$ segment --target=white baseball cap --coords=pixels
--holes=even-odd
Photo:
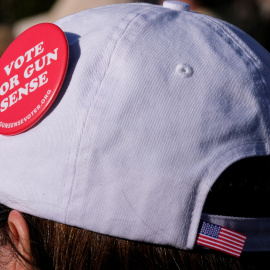
[[[204,204],[210,189],[218,177],[229,165],[243,158],[270,154],[270,54],[248,35],[228,23],[191,11],[188,4],[176,1],[166,1],[162,6],[140,3],[113,5],[87,10],[64,18],[55,23],[65,32],[69,45],[70,55],[69,66],[64,84],[54,105],[41,121],[28,131],[14,136],[0,136],[0,163],[1,177],[0,202],[12,208],[40,217],[112,236],[187,249],[194,247]],[[205,215],[205,219],[235,227],[244,227],[248,232],[261,225],[260,239],[264,239],[264,245],[252,242],[248,236],[244,250],[270,250],[269,231],[270,219],[251,219],[209,216]]]

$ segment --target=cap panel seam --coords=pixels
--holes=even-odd
[[[75,135],[76,128],[75,126],[72,130],[72,132],[70,138],[70,143],[68,152],[68,156],[66,158],[66,167],[65,171],[63,175],[63,180],[64,185],[62,187],[60,194],[61,194],[66,190],[67,182],[66,180],[69,173],[68,174],[69,169],[71,156],[72,149],[73,144],[77,145],[76,144],[76,140]],[[65,211],[66,208],[62,209],[61,207],[58,212],[59,215],[59,211]],[[64,216],[63,215],[65,221],[65,214]],[[74,140],[74,144],[73,142]],[[72,179],[71,181],[73,181]]]
[[[260,79],[261,82],[263,83],[265,95],[268,96],[266,89],[266,87],[265,82],[261,73],[258,68],[262,66],[261,60],[244,44],[241,39],[240,39],[227,27],[226,27],[220,23],[220,24],[216,21],[208,17],[203,17],[202,20],[214,31],[221,37],[223,38],[223,40],[235,50],[235,48],[231,45],[235,45],[246,57],[245,62],[247,64],[252,63],[255,68],[256,74]],[[228,42],[228,40],[224,39],[224,36],[232,41],[234,42],[232,43]],[[215,25],[220,28],[216,30],[216,28],[212,26]],[[257,81],[255,80],[257,87],[259,86]],[[270,105],[269,97],[268,99],[267,98],[268,102]],[[217,31],[217,30],[221,30],[222,31]]]
[[[114,39],[114,46],[111,51],[106,67],[105,71],[97,87],[92,101],[90,104],[82,125],[81,131],[79,135],[77,146],[77,150],[75,156],[75,164],[71,184],[71,189],[68,196],[69,196],[65,216],[65,221],[69,214],[70,203],[72,199],[73,192],[73,188],[75,184],[79,161],[81,149],[83,144],[83,136],[84,136],[88,121],[87,120],[91,117],[91,111],[93,106],[96,102],[98,98],[99,93],[103,90],[105,96],[106,92],[102,89],[103,85],[111,66],[112,60],[116,51],[118,50],[119,44],[125,34],[134,22],[140,17],[152,10],[148,9],[146,12],[140,13],[135,15],[134,13],[131,15],[135,16],[125,27],[116,39]],[[256,65],[252,56],[252,54],[250,55],[244,50],[235,43],[232,43],[236,46],[243,52],[246,57],[245,61],[251,62],[255,67],[257,73],[252,75],[258,77],[256,76],[262,77],[260,73],[257,69]],[[191,225],[185,240],[186,244],[190,243],[190,239]],[[217,31],[214,27],[210,25],[206,21],[204,22],[215,31],[219,36],[224,37],[221,33]],[[195,208],[193,208],[190,220],[190,224],[194,223],[193,216]],[[223,152],[224,154],[230,151],[235,148],[242,147],[241,146],[236,146],[229,149]],[[260,143],[255,141],[241,145],[254,145],[254,143]],[[201,182],[199,182],[194,190],[198,192]],[[233,38],[226,33],[225,34],[225,29],[223,29],[224,33],[227,37],[233,41]],[[120,23],[120,24],[128,18],[130,16],[126,16]],[[232,44],[228,43],[228,40],[222,39],[226,42],[232,47]],[[253,151],[247,152],[241,153],[244,155],[252,152]],[[265,148],[265,142],[261,141],[263,147]],[[258,88],[259,84],[256,80],[256,85]],[[155,14],[156,17],[161,14],[157,13],[159,14]],[[205,172],[204,176],[205,175],[210,172]],[[145,20],[144,23],[148,23]],[[196,202],[192,204],[196,205]],[[97,116],[92,116],[94,118]]]
[[[209,17],[202,17],[202,20],[213,30],[219,35],[222,37],[224,36],[218,31],[217,30],[217,29],[213,27],[214,24],[225,34],[227,38],[229,38],[233,41],[237,41],[239,44],[238,44],[235,42],[234,43],[238,48],[239,49],[249,58],[252,60],[251,58],[253,58],[253,63],[255,66],[255,61],[257,61],[261,67],[261,62],[259,58],[247,47],[245,43],[243,43],[241,39],[240,39],[226,26],[225,26],[217,21]],[[242,46],[242,48],[238,45],[240,44]],[[209,23],[207,22],[208,20],[209,22]]]
[[[263,88],[264,95],[268,105],[268,114],[263,113],[261,114],[265,123],[270,123],[270,95],[267,90],[266,83],[263,76],[258,68],[262,67],[262,63],[260,59],[244,44],[242,40],[237,37],[229,28],[219,23],[215,20],[208,17],[202,17],[202,20],[225,41],[228,45],[234,49],[235,53],[237,53],[236,49],[241,51],[245,57],[240,58],[248,65],[251,64],[253,65],[253,69],[250,73],[254,79],[253,81],[255,86],[257,90]],[[270,129],[267,131],[266,125],[261,126],[264,127],[264,131],[265,137],[270,138]],[[214,25],[219,28],[217,29],[213,26]],[[267,142],[269,148],[269,142]],[[267,115],[269,115],[267,120]],[[232,43],[230,41],[231,39]],[[255,79],[258,78],[258,80]]]
[[[68,197],[66,210],[66,212],[64,216],[65,223],[67,220],[72,196],[73,192],[73,185],[74,187],[76,180],[75,182],[77,172],[81,146],[82,146],[83,136],[84,135],[87,123],[87,118],[88,120],[91,110],[92,106],[96,103],[97,97],[99,93],[107,74],[111,64],[111,60],[117,48],[119,43],[131,25],[140,17],[146,13],[148,13],[153,10],[150,7],[147,11],[139,13],[132,14],[133,19],[128,19],[132,16],[129,14],[120,21],[120,24],[128,20],[130,21],[127,23],[119,36],[120,37],[115,38],[114,42],[115,42],[114,46],[109,57],[108,63],[103,76],[98,86],[94,95],[92,103],[89,106],[89,108],[84,121],[82,125],[82,130],[79,136],[78,141],[77,153],[75,155],[75,164],[73,172],[71,187]]]

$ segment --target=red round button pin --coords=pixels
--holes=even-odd
[[[13,135],[21,133],[27,130],[39,121],[48,110],[55,100],[63,84],[66,75],[68,63],[68,45],[65,34],[58,26],[50,23],[44,23],[33,26],[24,32],[14,40],[4,53],[0,59],[0,134],[7,135]]]

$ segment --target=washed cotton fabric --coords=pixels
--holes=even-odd
[[[159,6],[141,3],[114,5],[87,10],[62,19],[55,23],[66,33],[70,51],[70,60],[67,76],[61,92],[54,105],[43,119],[29,131],[12,137],[0,136],[0,202],[8,206],[33,215],[100,233],[123,238],[173,246],[183,249],[191,249],[194,245],[205,199],[211,187],[220,174],[232,163],[245,157],[269,155],[270,122],[269,89],[270,84],[269,53],[250,37],[235,27],[216,19],[190,11],[186,3],[172,3]]]

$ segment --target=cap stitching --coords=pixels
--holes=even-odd
[[[225,26],[220,22],[209,17],[203,17],[202,20],[204,20],[207,25],[220,36],[221,36],[226,43],[230,46],[233,47],[232,45],[236,46],[246,57],[247,58],[242,60],[247,64],[251,63],[255,69],[253,73],[252,71],[251,73],[254,79],[253,81],[257,89],[257,90],[263,88],[264,94],[266,98],[266,102],[268,103],[268,108],[270,108],[270,95],[267,91],[266,83],[264,79],[264,77],[261,73],[258,67],[262,67],[262,63],[260,59],[249,49],[247,45],[242,42],[242,40],[237,37],[229,28]],[[265,126],[264,131],[265,137],[270,137],[269,131]],[[270,120],[270,119],[266,119],[269,121],[265,121],[267,114],[260,114],[262,115],[265,122],[269,122]],[[217,29],[212,26],[215,25],[220,28]],[[224,35],[228,38],[228,40],[224,39]],[[230,39],[233,43],[229,43]],[[242,45],[242,47],[238,45],[238,44]],[[268,116],[270,113],[268,110]],[[235,42],[236,40],[239,44]],[[217,30],[221,30],[222,31],[217,31]],[[233,48],[234,50],[237,48]],[[206,22],[209,21],[210,23]],[[223,36],[222,33],[224,34]]]
[[[255,72],[256,74],[260,79],[264,87],[264,91],[267,97],[268,95],[266,89],[266,87],[265,82],[261,73],[258,69],[258,68],[262,66],[261,60],[250,50],[247,45],[243,43],[241,39],[240,39],[227,27],[208,17],[205,17],[201,19],[204,20],[207,25],[226,41],[226,43],[232,47],[232,44],[229,43],[228,40],[224,39],[224,35],[228,38],[229,39],[233,41],[233,45],[234,45],[243,52],[247,59],[245,61],[247,64],[252,63],[255,68]],[[255,80],[255,84],[260,88],[257,80]],[[212,26],[215,25],[220,29],[216,29],[216,28]],[[270,106],[270,102],[268,98],[267,100]],[[218,31],[216,30],[223,30],[222,31],[222,33]],[[249,59],[251,61],[246,61]],[[240,44],[241,46],[238,45]]]
[[[239,38],[231,31],[220,23],[208,17],[204,17],[200,14],[195,14],[195,16],[200,16],[200,21],[204,21],[207,25],[209,27],[223,39],[229,46],[234,47],[235,45],[234,51],[237,47],[242,52],[245,57],[244,61],[248,64],[250,63],[255,67],[255,72],[252,72],[253,76],[259,77],[264,89],[265,96],[269,96],[267,94],[265,83],[261,74],[258,69],[257,65],[261,66],[261,62]],[[268,154],[269,150],[265,148],[267,143],[268,146],[268,142],[262,141],[256,141],[244,144],[235,146],[223,152],[220,156],[245,145],[254,145],[254,143],[261,143],[264,149],[265,150],[261,152],[265,154],[264,155]],[[194,224],[193,226],[190,226],[188,232],[186,240],[186,244],[190,247],[190,243],[196,241],[191,239],[191,232],[195,225],[195,220],[193,218],[197,216],[194,214],[196,202],[194,202],[194,205],[190,220],[190,224]],[[258,80],[254,80],[257,89],[261,88],[259,84]],[[247,155],[252,155],[252,153],[246,152],[241,156],[247,157]],[[209,169],[205,172],[204,176],[209,173],[211,169]],[[198,192],[198,188],[201,182],[199,182],[195,190]],[[263,133],[268,134],[267,129]],[[270,104],[268,97],[266,101]],[[234,161],[229,161],[231,165]],[[242,48],[237,43],[237,42],[241,44]],[[215,160],[216,155],[215,157],[211,160]],[[229,42],[231,39],[232,43]],[[264,137],[269,137],[268,135]]]
[[[248,56],[249,58],[253,58],[253,60],[256,60],[261,66],[261,62],[260,60],[249,48],[246,44],[242,42],[242,40],[237,37],[230,29],[223,24],[218,22],[218,21],[213,19],[209,17],[203,17],[202,19],[204,20],[206,24],[216,32],[222,37],[223,37],[220,33],[220,32],[215,30],[218,30],[214,28],[213,25],[214,24],[219,27],[228,38],[235,39],[245,50],[242,49],[238,44],[234,43],[234,44],[239,46],[237,47],[243,51],[247,57]],[[205,21],[209,21],[209,23],[207,22]],[[255,63],[254,64],[255,66]]]
[[[92,106],[95,102],[97,98],[99,91],[102,87],[104,79],[105,79],[111,64],[111,60],[117,48],[117,46],[129,28],[138,18],[147,13],[153,10],[150,7],[147,11],[140,13],[132,14],[133,19],[130,19],[130,14],[129,14],[120,21],[120,23],[130,20],[125,26],[118,38],[116,39],[115,44],[111,52],[107,66],[102,79],[100,81],[99,85],[93,98],[93,102],[89,106],[88,112],[82,125],[82,131],[79,136],[78,141],[78,147],[75,156],[75,160],[74,164],[75,164],[73,173],[71,186],[70,191],[68,197],[66,211],[66,212],[64,216],[65,223],[66,221],[68,216],[73,190],[73,185],[74,187],[76,177],[78,164],[78,160],[80,155],[80,151],[82,143],[83,134],[84,134],[88,117],[89,117]]]

